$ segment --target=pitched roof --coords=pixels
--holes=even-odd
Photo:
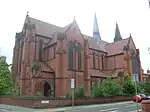
[[[89,48],[99,50],[105,52],[107,52],[106,48],[105,50],[105,45],[109,43],[102,40],[101,39],[99,43],[98,43],[93,39],[95,38],[85,35],[83,35],[85,39],[87,39],[89,44]]]
[[[53,44],[57,42],[57,34],[60,33],[65,33],[67,29],[71,26],[72,23],[64,27],[61,27],[47,23],[30,17],[29,18],[32,24],[34,23],[36,27],[36,34],[39,35],[51,38],[53,39],[51,40],[50,44]],[[94,38],[83,34],[85,40],[86,39],[87,39],[89,43],[89,48],[102,51],[104,52],[108,52],[108,56],[111,55],[113,55],[118,54],[123,52],[123,48],[125,44],[127,44],[129,38],[118,41],[111,43],[105,42],[107,41],[100,40],[100,41],[98,44],[94,39]]]
[[[125,38],[127,39],[122,39],[122,40],[111,43],[106,44],[105,48],[107,51],[108,52],[108,56],[117,54],[122,53],[123,53],[124,44],[125,46],[128,42],[129,38]]]
[[[29,17],[29,18],[32,24],[33,22],[36,26],[36,34],[39,35],[47,37],[52,38],[52,34],[58,30],[62,29],[62,27],[61,27],[47,23],[33,18]]]

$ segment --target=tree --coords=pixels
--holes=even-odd
[[[10,71],[8,67],[10,66],[6,63],[7,62],[1,59],[0,60],[0,94],[2,95],[3,94],[7,94],[9,91],[10,93],[10,91],[12,87],[12,83]]]

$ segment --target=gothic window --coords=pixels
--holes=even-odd
[[[23,47],[24,43],[23,40],[20,44],[22,45],[20,45],[19,54],[19,62],[20,60],[19,65],[19,73],[21,71],[21,67],[22,59]]]
[[[43,40],[41,39],[40,38],[39,45],[39,60],[42,60],[42,53],[43,47],[42,49],[43,44]]]
[[[93,52],[93,68],[95,69],[96,68],[95,63],[95,58],[96,54],[97,53]]]
[[[81,54],[81,50],[82,48],[80,44],[79,43],[77,48],[78,56],[78,70],[81,71],[81,65],[82,63],[81,56],[82,58]]]
[[[68,56],[68,61],[69,63],[68,64],[69,70],[73,70],[73,65],[74,53],[73,54],[74,50],[74,45],[72,41],[71,40],[68,44],[68,51],[69,49]]]
[[[135,73],[137,73],[137,60],[136,56],[134,57],[132,57],[132,71],[133,75]]]
[[[56,54],[56,48],[53,48],[54,54],[53,53],[53,58],[55,58]]]
[[[101,64],[100,59],[100,53],[98,51],[98,69],[100,69],[100,62]]]
[[[104,70],[104,55],[103,54],[101,55],[102,61],[102,70]]]

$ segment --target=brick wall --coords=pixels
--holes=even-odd
[[[143,100],[142,103],[142,112],[150,112],[150,100]]]
[[[35,99],[31,98],[29,99],[17,98],[1,97],[0,98],[0,103],[2,104],[6,104],[15,105],[27,107],[34,108],[47,108],[51,107],[66,106],[71,105],[71,102],[73,102],[69,99],[43,99],[45,100],[39,99]],[[126,96],[115,96],[113,97],[109,97],[105,98],[107,97],[93,98],[85,98],[77,99],[74,101],[75,105],[90,104],[108,103],[111,102],[123,101],[127,101],[132,100],[132,97]],[[42,103],[42,101],[49,101],[49,103]]]

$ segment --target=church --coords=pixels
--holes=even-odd
[[[133,80],[142,81],[142,70],[140,58],[140,54],[139,49],[137,49],[131,35],[127,38],[123,39],[120,32],[117,22],[116,25],[114,41],[111,43],[105,41],[101,38],[98,26],[97,18],[95,13],[94,19],[93,32],[93,37],[83,34],[82,33],[75,19],[68,25],[64,27],[61,27],[38,20],[31,17],[27,14],[23,27],[21,32],[16,33],[15,39],[15,43],[13,51],[12,75],[13,77],[13,87],[18,87],[20,91],[20,95],[27,96],[31,96],[35,95],[39,93],[43,96],[49,96],[53,97],[64,96],[71,91],[71,79],[73,78],[75,82],[75,88],[84,87],[87,95],[89,95],[94,82],[97,81],[100,85],[105,78],[114,78],[123,81],[125,76],[133,77]]]

